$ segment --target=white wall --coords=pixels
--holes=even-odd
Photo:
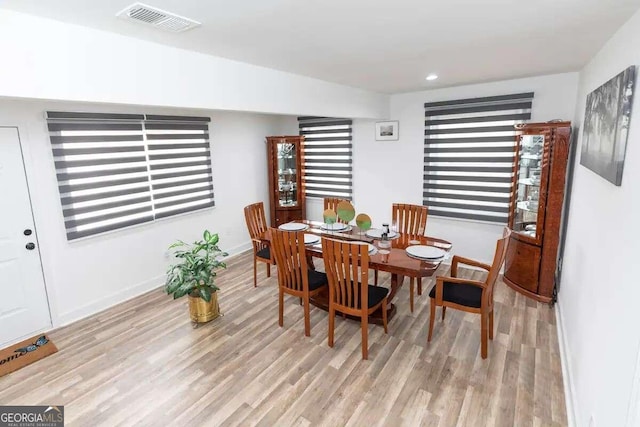
[[[437,101],[526,92],[531,91],[535,92],[532,115],[532,121],[544,121],[561,118],[571,120],[574,112],[578,77],[577,73],[560,74],[408,93],[391,95],[390,120],[399,120],[399,141],[375,141],[374,130],[375,120],[355,120],[354,127],[354,197],[357,212],[368,212],[376,225],[390,220],[392,202],[421,204],[423,191],[424,103]],[[456,253],[488,262],[492,259],[496,239],[502,235],[502,226],[462,220],[453,220],[430,217],[427,223],[427,234],[443,238],[452,242]]]
[[[0,126],[18,126],[24,154],[45,278],[51,306],[54,328],[93,313],[162,284],[169,259],[165,256],[168,245],[178,239],[189,241],[197,239],[205,228],[221,234],[221,247],[232,254],[249,248],[249,239],[243,214],[243,207],[259,200],[268,204],[265,136],[280,133],[281,117],[273,115],[214,111],[163,109],[146,107],[104,106],[86,104],[0,99]],[[58,192],[52,154],[44,116],[46,110],[154,113],[163,114],[211,115],[212,166],[216,207],[205,210],[67,243]]]
[[[636,89],[621,187],[617,187],[581,165],[576,163],[559,302],[559,310],[565,339],[569,376],[572,386],[576,425],[588,427],[592,414],[597,426],[613,426],[640,425],[640,418],[627,418],[628,412],[638,416],[638,389],[632,395],[633,377],[640,374],[636,369],[640,344],[640,311],[638,307],[640,289],[636,265],[640,251],[639,207],[640,159],[640,92]],[[640,64],[640,13],[636,13],[614,36],[580,73],[579,95],[576,107],[574,124],[580,126],[583,120],[587,94],[629,66]],[[582,142],[582,136],[580,131],[578,150]]]
[[[388,96],[301,76],[162,45],[116,34],[0,9],[0,50],[3,64],[0,68],[0,96],[177,107],[307,115],[329,115],[349,117],[385,117],[388,113]],[[167,34],[167,37],[180,37],[176,35]]]

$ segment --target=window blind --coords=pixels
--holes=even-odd
[[[304,161],[303,168],[303,180],[307,197],[338,197],[348,200],[352,199],[352,120],[348,119],[305,116],[307,117],[298,117],[300,135],[305,137],[303,148]]]
[[[116,114],[61,112],[46,112],[67,238],[71,240],[151,221],[155,219],[214,205],[208,139],[208,118],[200,118],[130,114]]]
[[[147,115],[144,124],[148,150],[150,175],[155,218],[161,218],[207,207],[214,206],[214,200],[208,127],[209,117],[186,117]]]
[[[530,119],[534,93],[521,93],[508,95],[425,103],[425,133],[424,158],[423,204],[429,207],[429,214],[438,216],[507,223],[512,189],[512,178],[514,171],[516,136],[514,125]]]

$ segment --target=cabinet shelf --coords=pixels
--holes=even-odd
[[[519,185],[533,186],[538,187],[540,186],[540,181],[535,181],[535,182],[530,178],[526,178],[524,179],[520,179],[518,182]]]

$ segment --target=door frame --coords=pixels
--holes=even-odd
[[[40,273],[42,280],[43,288],[47,305],[47,310],[48,326],[34,333],[39,333],[51,331],[53,329],[53,319],[52,315],[50,294],[47,283],[42,256],[39,234],[38,232],[39,228],[34,213],[31,186],[29,180],[29,175],[27,171],[27,165],[25,157],[25,152],[19,125],[4,125],[0,122],[0,129],[15,129],[18,140],[18,145],[20,149],[20,155],[27,188],[27,195],[31,214],[31,218],[34,225],[36,246],[40,267]],[[7,344],[9,346],[28,338],[32,335],[19,337]]]

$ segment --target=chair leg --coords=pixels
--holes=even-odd
[[[446,308],[444,305],[442,308],[442,320],[443,322],[445,318]]]
[[[368,358],[368,316],[366,313],[362,316],[361,320],[362,338],[362,352],[363,360],[367,360]]]
[[[304,312],[305,332],[305,336],[310,336],[310,310],[309,301],[308,297],[304,299]]]
[[[376,270],[378,269],[374,270],[374,285],[376,285],[377,287],[378,281],[378,270]]]
[[[483,312],[481,315],[481,355],[482,359],[486,359],[488,350],[488,342],[487,338],[488,332],[488,321],[487,314]]]
[[[271,267],[270,263],[266,263],[267,276],[268,278],[271,277]]]
[[[432,338],[433,329],[434,325],[435,314],[436,308],[435,304],[435,300],[434,298],[430,298],[430,309],[429,330],[428,337],[427,341],[430,342]]]
[[[279,326],[282,327],[283,325],[284,297],[284,293],[280,288],[279,293]]]
[[[493,340],[494,330],[494,313],[493,308],[489,315],[489,331],[488,335],[490,340]]]
[[[410,279],[410,290],[409,288],[410,296],[410,310],[412,314],[414,311],[414,282],[415,280],[412,276]]]
[[[418,292],[417,290],[418,296],[420,296],[422,295],[422,282],[421,278],[418,278],[417,281],[417,286]]]
[[[388,330],[387,311],[387,298],[384,298],[381,305],[382,313],[383,325],[385,334],[388,334]]]
[[[331,305],[329,308],[329,317],[328,338],[328,343],[329,347],[333,347],[334,345],[334,334],[335,314],[335,310]]]
[[[257,287],[257,261],[255,257],[254,256],[253,263],[253,273],[254,283],[254,287]]]

